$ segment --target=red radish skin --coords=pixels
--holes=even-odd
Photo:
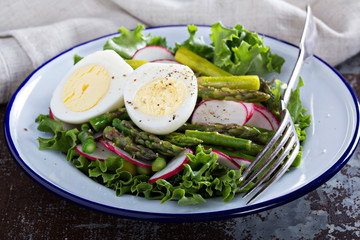
[[[152,169],[152,162],[148,162],[140,160],[133,158],[130,154],[119,148],[114,145],[111,141],[105,140],[100,140],[99,142],[106,148],[115,153],[119,155],[130,162],[134,164],[145,168]]]
[[[275,130],[279,127],[279,123],[278,119],[274,116],[272,112],[266,108],[262,106],[256,105],[254,105],[254,108],[263,113],[267,118],[270,122],[272,126],[272,129]]]
[[[93,136],[94,136],[95,141],[98,141],[102,139],[103,137],[103,133],[101,130],[100,132],[96,132]]]
[[[139,60],[152,61],[162,59],[175,60],[175,58],[173,54],[167,49],[163,47],[159,46],[154,46],[150,45],[152,46],[147,46],[136,51],[133,56],[132,59],[135,60]]]
[[[247,111],[247,115],[246,122],[251,118],[254,112],[254,105],[256,104],[244,102],[242,104],[246,107]]]
[[[50,108],[49,109],[49,115],[50,119],[56,120]]]
[[[219,164],[229,167],[229,169],[233,170],[237,170],[241,168],[241,165],[240,165],[230,157],[227,155],[221,152],[216,150],[212,150],[211,153],[212,154],[216,153],[218,156],[218,160],[217,160]]]
[[[197,122],[204,123],[217,123],[228,124],[232,123],[234,124],[243,125],[246,123],[247,115],[247,109],[243,103],[233,101],[213,100],[206,100],[202,101],[194,111],[191,121],[193,124]]]
[[[235,161],[240,167],[243,163],[244,164],[244,168],[248,167],[251,163],[251,161],[243,158],[237,157],[231,157],[233,161]]]
[[[112,156],[117,156],[119,155],[111,151],[105,147],[99,142],[96,142],[96,149],[94,153],[89,154],[82,151],[82,146],[83,145],[79,144],[76,146],[75,147],[75,151],[81,155],[89,159],[93,160],[97,160],[104,161],[107,157]]]
[[[188,163],[189,161],[188,156],[187,158],[186,153],[190,153],[191,154],[193,153],[191,149],[186,149],[181,153],[173,158],[173,159],[169,161],[165,168],[160,171],[155,173],[149,180],[149,183],[153,183],[160,179],[166,179],[174,175],[180,171],[184,168],[184,164]]]
[[[255,108],[252,116],[247,122],[247,124],[257,127],[264,128],[264,129],[273,130],[272,124],[271,123],[269,119],[260,111],[256,108]]]

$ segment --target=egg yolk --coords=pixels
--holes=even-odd
[[[93,107],[105,96],[109,89],[111,80],[110,75],[108,71],[105,67],[95,64],[91,65],[84,66],[75,71],[67,80],[63,89],[62,96],[62,100],[66,108],[73,111],[77,112],[81,112],[89,110]]]
[[[182,105],[186,98],[187,94],[187,89],[185,85],[182,81],[175,78],[167,77],[169,78],[161,78],[153,80],[140,88],[136,94],[134,100],[134,104],[136,109],[145,114],[152,116],[164,116],[172,114]]]

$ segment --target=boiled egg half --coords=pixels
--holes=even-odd
[[[50,105],[51,110],[55,118],[65,122],[77,124],[86,122],[93,117],[106,112],[114,110],[124,105],[123,88],[128,77],[133,71],[132,67],[128,64],[113,50],[105,50],[93,53],[87,56],[74,65],[61,81],[53,93]]]
[[[187,66],[179,64],[151,63],[147,63],[134,70],[129,77],[124,89],[124,95],[125,105],[129,115],[132,120],[138,127],[147,132],[160,135],[167,134],[174,131],[184,124],[193,112],[197,98],[197,80],[192,70]]]

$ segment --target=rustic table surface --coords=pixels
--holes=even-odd
[[[275,239],[360,239],[360,151],[359,147],[344,168],[330,180],[317,189],[298,199],[282,206],[259,213],[243,217],[218,221],[194,223],[166,223],[148,222],[126,219],[97,212],[64,200],[39,186],[22,171],[11,157],[5,142],[3,130],[3,121],[7,105],[0,105],[0,232],[0,239],[217,239]],[[360,98],[360,53],[342,64],[336,67],[348,81]]]

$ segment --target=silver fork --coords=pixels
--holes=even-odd
[[[302,35],[299,46],[299,51],[297,60],[288,82],[287,87],[280,102],[280,109],[281,123],[274,135],[255,159],[245,170],[240,178],[243,182],[240,187],[240,192],[252,182],[255,184],[242,196],[244,198],[256,190],[266,180],[268,180],[254,195],[247,203],[248,205],[252,202],[282,176],[289,168],[295,159],[299,152],[300,144],[292,119],[287,108],[291,93],[298,78],[301,67],[304,61],[305,61],[313,55],[313,51],[315,47],[316,37],[316,29],[315,22],[313,19],[310,6],[308,4],[306,19]],[[265,173],[259,179],[255,179],[261,172]],[[269,165],[268,171],[264,172],[264,171]]]

